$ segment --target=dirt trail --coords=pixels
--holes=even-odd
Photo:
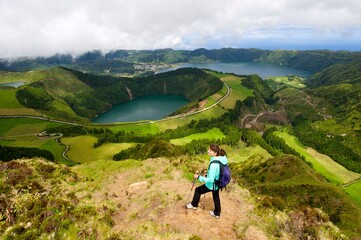
[[[190,236],[195,235],[205,239],[240,239],[237,235],[240,228],[246,236],[241,239],[267,239],[264,233],[253,226],[247,225],[247,229],[243,226],[249,220],[253,210],[253,204],[246,202],[249,195],[248,191],[242,189],[235,185],[230,185],[230,190],[224,190],[220,192],[222,210],[221,219],[215,219],[209,215],[209,211],[214,209],[212,197],[212,193],[207,193],[205,199],[202,195],[198,210],[191,210],[185,209],[185,204],[190,201],[193,194],[191,191],[191,182],[185,179],[182,175],[181,171],[173,167],[169,168],[169,161],[164,159],[151,159],[144,162],[143,166],[137,169],[133,169],[119,175],[107,186],[93,196],[94,200],[99,203],[105,200],[117,203],[120,210],[113,217],[115,224],[114,229],[118,231],[124,230],[135,229],[140,225],[149,222],[155,223],[161,226],[169,226],[177,232],[183,234],[186,240]],[[143,177],[150,173],[155,175],[148,178]],[[201,183],[196,184],[198,187]]]

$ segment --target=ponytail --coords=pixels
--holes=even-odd
[[[210,146],[209,146],[211,150],[217,153],[216,157],[217,156],[226,156],[226,154],[225,150],[221,148],[216,144],[210,144]]]
[[[226,156],[226,154],[225,150],[221,148],[219,151],[218,156],[220,155],[221,156]]]

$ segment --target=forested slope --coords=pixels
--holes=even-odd
[[[17,93],[17,97],[20,103],[27,107],[43,111],[46,115],[63,119],[92,118],[97,114],[110,108],[113,104],[126,102],[141,96],[170,94],[177,95],[182,95],[192,102],[201,100],[213,94],[222,88],[223,84],[220,79],[198,69],[185,68],[144,78],[126,78],[94,75],[82,73],[77,71],[64,68],[56,68],[49,70],[52,74],[43,78],[39,78],[28,84],[20,87]]]

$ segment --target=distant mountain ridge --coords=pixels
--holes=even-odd
[[[75,57],[69,54],[59,54],[49,57],[25,58],[19,58],[10,62],[5,59],[0,60],[0,70],[13,71],[24,71],[36,68],[43,67],[66,66],[81,71],[96,71],[94,73],[104,73],[102,70],[106,69],[106,73],[130,73],[135,72],[134,63],[169,63],[167,64],[186,62],[196,63],[209,62],[260,62],[276,64],[314,72],[319,71],[337,63],[355,62],[361,60],[361,52],[318,50],[293,51],[291,50],[265,50],[252,48],[248,49],[225,48],[208,50],[208,49],[201,48],[192,51],[184,50],[161,49],[157,50],[115,50],[104,54],[98,50],[87,52],[79,56]]]

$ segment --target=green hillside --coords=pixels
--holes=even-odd
[[[357,130],[361,130],[361,103],[360,99],[361,89],[361,83],[356,84],[339,84],[328,86],[321,86],[314,89],[310,90],[311,93],[320,97],[324,98],[327,102],[333,108],[330,108],[330,115],[336,118],[338,123],[347,126],[352,129]]]
[[[129,101],[131,97],[134,98],[141,96],[165,94],[169,94],[182,95],[191,101],[197,101],[205,98],[221,89],[223,85],[221,81],[216,77],[194,68],[185,68],[165,73],[161,73],[153,76],[141,78],[118,78],[107,76],[98,76],[72,71],[77,77],[79,79],[96,91],[96,96],[105,101],[112,104],[116,103]]]
[[[19,88],[1,87],[0,104],[1,115],[18,115],[25,109],[46,117],[41,119],[28,119],[20,118],[0,119],[0,144],[3,152],[9,153],[24,147],[46,150],[53,154],[55,163],[33,158],[0,163],[0,239],[70,238],[95,239],[181,239],[205,239],[219,238],[244,239],[256,232],[266,239],[357,239],[361,230],[360,182],[359,177],[361,172],[360,103],[359,63],[351,61],[359,58],[359,53],[323,51],[271,51],[236,49],[177,51],[164,49],[152,51],[115,51],[104,56],[96,51],[80,56],[76,62],[85,72],[62,67],[18,73],[0,72],[0,82],[23,81],[27,83]],[[133,72],[130,62],[224,61],[229,62],[240,60],[268,62],[310,70],[325,69],[306,81],[293,77],[281,77],[265,82],[258,75],[239,76],[187,68],[145,77],[115,77],[122,66]],[[157,122],[127,123],[119,125],[89,125],[89,119],[117,103],[127,102],[137,97],[155,94],[175,94],[184,96],[192,102],[181,111],[185,112],[203,102],[207,106],[226,94],[228,84],[232,92],[218,105],[200,113]],[[233,179],[228,190],[221,192],[225,221],[209,221],[208,211],[213,207],[211,195],[207,195],[198,211],[186,211],[183,206],[188,200],[193,172],[208,168],[207,148],[214,141],[227,151]],[[112,76],[89,74],[89,63],[95,64],[94,72],[103,71],[112,60],[117,60]],[[82,126],[51,122],[49,118],[62,119],[83,124]],[[64,158],[63,154],[80,164],[73,166]],[[44,130],[57,136],[37,136]],[[46,58],[31,65],[48,64]],[[55,138],[61,135],[62,144]],[[129,64],[123,64],[120,59],[127,60]],[[72,167],[66,167],[59,163],[65,163]],[[198,231],[206,227],[210,231]],[[68,145],[69,151],[63,152]]]
[[[347,194],[340,189],[328,183],[318,174],[304,162],[300,159],[291,155],[284,155],[279,157],[273,158],[259,164],[249,161],[245,163],[233,165],[239,175],[238,181],[245,180],[245,183],[253,192],[274,198],[274,200],[268,198],[265,204],[281,208],[289,207],[296,208],[302,208],[302,206],[311,206],[316,208],[320,208],[327,213],[331,221],[338,225],[344,231],[351,236],[361,231],[361,226],[357,223],[361,222],[361,208],[351,201]],[[278,197],[282,200],[277,200]],[[317,226],[312,227],[317,229]]]
[[[352,225],[335,226],[321,208],[323,204],[318,204],[316,208],[307,207],[293,208],[285,208],[285,202],[279,198],[267,198],[262,194],[253,193],[233,182],[229,185],[230,189],[221,191],[222,204],[227,207],[222,208],[222,219],[213,221],[208,214],[213,207],[212,196],[208,194],[197,210],[187,210],[183,207],[189,200],[191,182],[189,176],[194,169],[207,168],[207,158],[202,156],[195,157],[183,156],[178,158],[159,158],[140,161],[131,160],[115,161],[101,159],[70,168],[39,159],[24,159],[0,164],[0,212],[2,219],[0,226],[0,237],[5,240],[12,239],[40,239],[44,238],[93,239],[158,239],[217,239],[222,238],[243,239],[248,235],[256,234],[266,239],[277,239],[281,238],[298,239],[303,236],[313,239],[325,238],[330,239],[348,239],[355,236],[354,231],[359,231],[358,226]],[[336,213],[332,216],[336,218],[342,210],[340,224],[343,223],[344,217],[348,213],[357,225],[359,210],[349,205],[347,201],[336,199]],[[237,179],[238,167],[244,164],[232,164],[233,177]],[[300,188],[304,194],[312,189],[304,185]],[[282,177],[273,176],[270,181],[281,181]],[[334,192],[328,190],[328,195],[333,201]],[[298,171],[290,166],[294,173],[301,175],[303,171]],[[199,231],[200,227],[210,229],[206,231]],[[340,209],[340,204],[344,204]]]
[[[125,102],[140,96],[165,94],[183,95],[189,100],[194,103],[204,99],[215,93],[222,88],[223,84],[218,78],[197,69],[182,69],[149,77],[141,78],[125,78],[105,76],[99,76],[87,74],[64,68],[53,68],[48,70],[34,71],[22,74],[14,73],[0,74],[0,81],[14,82],[21,78],[27,83],[15,90],[11,88],[7,88],[3,90],[6,94],[1,95],[4,99],[2,108],[21,108],[20,105],[36,110],[51,118],[75,121],[85,121],[110,108],[113,104]],[[16,115],[16,111],[14,110],[11,115]],[[12,102],[12,104],[5,105],[6,102]],[[17,101],[22,105],[15,104]],[[14,92],[17,99],[14,99]]]
[[[275,93],[275,96],[277,99],[273,106],[277,109],[284,109],[287,113],[288,117],[293,121],[297,115],[301,115],[309,119],[314,120],[324,120],[327,114],[324,109],[327,109],[327,104],[324,99],[314,95],[310,96],[306,91],[300,89],[292,88],[283,88]]]
[[[173,94],[185,96],[189,101],[199,101],[211,95],[221,89],[223,84],[219,79],[200,70],[196,69],[180,69],[171,72],[155,75],[151,77],[139,78],[119,78],[107,76],[98,76],[80,73],[80,72],[71,71],[77,78],[88,86],[93,89],[94,93],[92,96],[101,101],[112,105],[118,103],[126,102],[137,97],[151,95]],[[86,103],[90,105],[89,108],[93,105],[88,101],[84,101],[84,105]],[[81,106],[81,104],[75,104],[75,106]]]
[[[330,113],[339,123],[355,130],[359,130],[361,122],[361,104],[360,100],[361,88],[361,62],[350,62],[352,63],[336,64],[312,76],[306,83],[312,88],[308,91],[312,94],[324,98],[328,103],[332,107]]]
[[[341,63],[335,64],[315,74],[307,80],[307,85],[311,87],[324,86],[334,85],[339,84],[361,84],[361,64],[360,60],[355,62],[345,63]]]

